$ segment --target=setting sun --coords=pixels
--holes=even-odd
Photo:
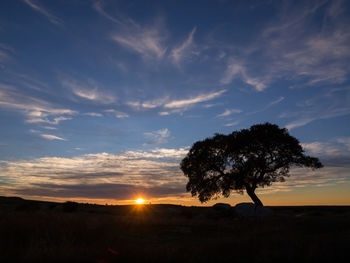
[[[142,204],[146,201],[144,199],[140,198],[139,197],[136,201],[137,204]]]

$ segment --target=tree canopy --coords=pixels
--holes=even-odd
[[[276,125],[268,123],[252,125],[249,129],[243,129],[239,131],[235,131],[228,135],[216,134],[212,137],[195,143],[190,150],[187,155],[181,162],[181,169],[188,180],[186,187],[187,191],[191,192],[192,196],[197,196],[201,202],[205,202],[221,194],[226,198],[234,191],[243,194],[244,189],[257,206],[262,206],[262,203],[255,193],[256,188],[260,187],[269,186],[274,182],[284,182],[284,177],[289,176],[290,166],[309,167],[313,169],[324,167],[317,158],[305,155],[304,150],[297,139],[289,134],[287,129],[280,128]]]

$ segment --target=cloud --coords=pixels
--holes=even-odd
[[[102,16],[117,25],[116,30],[110,34],[111,39],[123,47],[140,55],[145,59],[162,60],[169,52],[169,57],[175,64],[179,64],[181,60],[182,60],[194,53],[191,49],[193,42],[194,35],[196,31],[196,27],[193,28],[183,43],[174,47],[168,52],[169,48],[165,44],[165,42],[168,38],[167,30],[165,30],[163,20],[158,18],[153,24],[138,23],[129,17],[121,14],[116,11],[118,18],[109,14],[101,1],[95,1],[93,6],[96,11]]]
[[[235,126],[239,124],[239,121],[233,121],[235,122],[231,122],[224,125],[224,126],[229,127]]]
[[[196,31],[196,27],[195,26],[189,34],[187,38],[180,46],[173,48],[171,52],[170,51],[170,55],[173,60],[175,64],[177,64],[186,57],[188,56],[191,51],[190,48],[193,42],[194,35]]]
[[[123,46],[140,54],[146,58],[154,58],[159,59],[163,57],[166,51],[166,48],[162,46],[162,41],[164,37],[160,34],[158,30],[154,28],[140,29],[135,29],[133,33],[128,31],[123,33],[116,33],[112,34],[111,38],[118,43]]]
[[[350,137],[340,137],[336,139],[337,142],[345,145],[348,149],[350,152]]]
[[[154,199],[162,197],[177,196],[185,194],[186,179],[179,168],[179,162],[188,153],[189,147],[175,149],[159,148],[148,151],[129,151],[118,154],[101,153],[80,155],[71,158],[55,157],[43,157],[30,160],[8,161],[1,161],[0,170],[0,181],[5,182],[2,186],[1,194],[12,195],[18,194],[28,196],[38,196],[50,198],[59,197],[63,199],[74,198],[106,199],[122,201],[133,199],[136,195],[141,193],[149,198]],[[259,194],[270,194],[283,191],[291,191],[296,188],[312,186],[326,186],[339,183],[349,182],[350,178],[349,174],[350,168],[348,161],[340,165],[326,166],[324,168],[313,171],[305,168],[292,168],[289,176],[284,183],[274,183],[271,187],[264,189],[258,189]]]
[[[288,129],[289,130],[290,130],[307,125],[308,124],[315,120],[317,120],[317,118],[301,118],[303,119],[296,120],[289,123],[284,127]]]
[[[0,63],[4,63],[12,60],[12,54],[14,54],[16,53],[14,49],[10,46],[6,44],[2,43],[0,43]]]
[[[151,132],[145,132],[144,135],[147,140],[147,144],[163,144],[168,142],[168,138],[170,137],[170,131],[166,128],[158,130]]]
[[[333,1],[328,4],[325,1],[316,3],[303,3],[301,5],[293,5],[284,3],[280,16],[280,20],[271,25],[264,30],[261,40],[262,44],[262,49],[267,57],[271,59],[266,63],[266,67],[268,74],[272,74],[273,78],[287,76],[297,79],[302,83],[301,86],[308,86],[343,83],[347,78],[350,69],[348,65],[347,61],[350,56],[350,32],[347,30],[348,18],[345,13],[339,12],[343,8],[344,2],[338,1]],[[323,21],[319,30],[314,27],[316,21]],[[337,9],[338,16],[331,15]]]
[[[25,4],[26,3],[29,6],[34,10],[39,13],[43,15],[52,23],[56,25],[61,26],[63,25],[63,21],[54,15],[45,8],[34,2],[36,1],[33,0],[23,0]]]
[[[158,108],[164,108],[157,113],[161,116],[169,115],[175,113],[182,113],[192,107],[199,103],[209,101],[219,97],[227,90],[222,90],[206,93],[201,94],[187,99],[172,100],[167,96],[157,99],[150,100],[144,101],[130,101],[126,102],[127,105],[135,110],[150,110]]]
[[[139,54],[144,58],[158,59],[162,59],[167,50],[163,43],[166,38],[166,34],[162,27],[162,23],[160,20],[156,21],[154,25],[140,25],[130,18],[120,15],[121,18],[118,19],[114,17],[107,13],[102,4],[101,1],[95,1],[94,5],[94,9],[102,16],[113,22],[117,25],[117,29],[110,35],[111,39],[116,42],[120,45],[130,50]]]
[[[53,135],[47,134],[40,134],[41,137],[46,139],[49,140],[59,140],[66,141],[66,139]]]
[[[281,102],[286,98],[282,96],[277,99],[269,103],[267,106],[268,107],[272,106]]]
[[[14,54],[16,53],[14,48],[6,44],[2,43],[0,43],[0,49],[1,49],[7,52]]]
[[[94,117],[100,117],[104,116],[100,113],[90,112],[83,114],[89,116]]]
[[[166,103],[164,106],[166,108],[174,109],[179,108],[185,108],[190,107],[198,103],[199,103],[211,100],[221,96],[227,90],[223,89],[225,90],[220,90],[218,91],[205,94],[202,94],[195,97],[193,97],[189,99],[174,100]]]
[[[110,104],[116,101],[116,97],[108,92],[101,90],[100,85],[96,83],[93,79],[89,78],[85,79],[86,80],[77,79],[60,74],[59,79],[62,85],[63,86],[71,90],[76,97],[86,100],[101,104]]]
[[[94,1],[93,7],[100,15],[113,22],[120,25],[123,25],[123,23],[119,20],[110,15],[104,10],[103,5],[103,1],[97,0],[98,1]]]
[[[0,49],[0,62],[4,62],[9,60],[10,58],[9,54],[6,52]]]
[[[24,74],[16,71],[12,71],[9,67],[6,72],[7,73],[2,76],[3,80],[3,83],[8,83],[8,84],[20,89],[27,90],[33,90],[41,92],[44,94],[49,94],[54,95],[50,89],[50,86],[46,83],[40,80],[39,80],[32,75]]]
[[[125,154],[128,158],[133,158],[137,159],[141,158],[152,159],[170,159],[179,160],[183,158],[188,153],[189,147],[183,147],[178,149],[170,148],[157,148],[147,151],[126,151]]]
[[[179,196],[185,193],[185,188],[180,186],[164,185],[158,186],[156,185],[147,187],[143,186],[138,186],[130,184],[113,184],[99,183],[97,184],[75,185],[63,184],[59,185],[49,184],[38,184],[33,186],[33,188],[19,188],[15,190],[16,193],[21,195],[44,196],[64,198],[75,198],[100,199],[129,200],[141,195],[145,198],[171,196]]]
[[[163,105],[167,102],[169,98],[167,97],[157,99],[144,101],[143,102],[137,101],[130,101],[126,103],[127,105],[131,107],[135,110],[144,110],[153,109],[159,107]]]
[[[230,116],[232,114],[236,113],[240,113],[243,111],[239,109],[226,109],[224,112],[216,116],[219,118]]]
[[[47,126],[43,126],[42,128],[49,130],[57,130],[57,127]]]
[[[55,157],[43,157],[30,160],[8,161],[2,161],[0,167],[0,180],[7,182],[2,189],[1,194],[7,189],[7,194],[18,194],[30,196],[55,197],[62,197],[66,198],[75,197],[87,197],[96,199],[100,198],[107,199],[126,199],[131,200],[136,192],[141,191],[147,196],[151,198],[156,198],[162,196],[178,195],[180,192],[185,194],[185,186],[186,180],[179,168],[179,161],[188,153],[188,147],[175,149],[167,148],[158,148],[148,151],[129,151],[118,154],[101,153],[80,155],[71,158]]]
[[[350,158],[350,137],[337,137],[339,138],[334,138],[328,141],[324,142],[315,141],[315,142],[302,143],[302,147],[308,152],[311,154],[319,156],[324,159],[331,159],[337,157],[342,157],[342,159],[346,158]]]
[[[247,115],[249,115],[259,113],[264,111],[275,105],[280,103],[281,102],[286,98],[282,96],[279,97],[279,98],[269,103],[264,107],[262,109],[251,112],[248,112]]]
[[[54,120],[50,120],[46,118],[45,119],[36,117],[30,118],[25,121],[28,123],[47,123],[53,125],[58,125],[60,121],[69,120],[73,119],[70,117],[65,117],[61,116],[62,117],[56,117],[52,119]],[[30,112],[29,115],[31,114]]]
[[[257,191],[258,194],[273,194],[279,192],[293,191],[295,189],[309,187],[327,187],[327,186],[345,183],[350,181],[349,170],[350,172],[350,166],[347,164],[339,166],[326,166],[323,168],[312,171],[311,169],[303,168],[295,168],[291,169],[290,173],[290,177],[287,177],[285,182],[276,182],[271,186],[267,188],[258,188]]]
[[[111,113],[117,118],[128,118],[129,116],[129,115],[123,112],[115,110],[116,109],[106,109],[108,110],[104,110],[106,111],[104,112]]]
[[[294,83],[290,88],[295,88],[341,84],[345,83],[349,78],[350,69],[348,61],[350,56],[350,34],[348,29],[349,19],[347,15],[348,9],[344,1],[324,1],[292,3],[288,1],[280,1],[273,4],[278,14],[265,22],[269,22],[263,25],[260,33],[255,34],[255,38],[251,43],[244,46],[235,46],[231,44],[221,44],[214,47],[218,54],[226,54],[221,60],[226,62],[224,72],[220,79],[221,85],[228,85],[235,79],[240,79],[247,84],[252,86],[258,91],[262,91],[279,81],[286,81]]]
[[[299,110],[296,110],[291,113],[285,112],[280,115],[281,118],[289,118],[294,117],[296,119],[288,123],[285,127],[289,130],[304,126],[316,120],[328,119],[341,116],[348,115],[350,114],[350,107],[348,99],[350,95],[350,87],[344,88],[327,88],[322,90],[315,96],[307,100],[298,103]]]
[[[330,156],[338,156],[342,153],[341,152],[338,148],[334,146],[330,146],[330,145],[326,143],[317,142],[314,142],[310,143],[303,143],[302,145],[304,149],[312,153],[312,154]]]
[[[48,102],[23,93],[11,86],[2,84],[0,82],[0,107],[7,109],[19,111],[23,113],[27,116],[26,122],[31,123],[42,123],[57,124],[63,120],[68,120],[72,118],[70,117],[79,113],[69,109],[58,108]]]
[[[234,78],[239,77],[246,83],[249,85],[253,86],[257,91],[262,91],[267,88],[267,85],[264,80],[261,79],[256,77],[251,77],[246,66],[243,65],[232,59],[231,59],[228,64],[226,68],[226,70],[224,74],[221,78],[220,80],[221,84],[225,85],[230,84],[233,80]]]

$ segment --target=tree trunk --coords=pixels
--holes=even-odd
[[[247,193],[249,196],[253,201],[256,206],[261,206],[262,208],[263,204],[259,198],[257,196],[254,191],[256,190],[252,188],[248,185],[245,185]]]

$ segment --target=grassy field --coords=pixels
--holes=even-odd
[[[237,218],[233,209],[226,211],[215,210],[211,207],[187,207],[170,205],[110,206],[69,203],[58,203],[31,201],[15,198],[0,197],[0,262],[173,262],[343,262],[347,261],[350,244],[350,206],[294,207],[270,207],[275,211],[272,217],[243,219]]]

